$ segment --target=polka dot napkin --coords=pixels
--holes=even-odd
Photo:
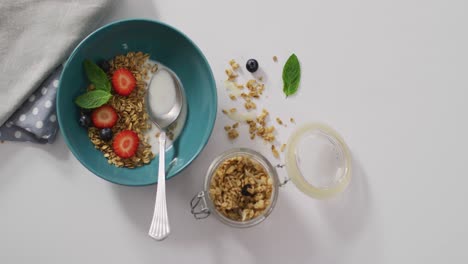
[[[32,0],[8,1],[0,0],[0,141],[25,141],[37,143],[52,143],[57,133],[57,117],[55,111],[55,98],[59,76],[62,70],[59,66],[65,61],[78,43],[94,29],[98,26],[103,16],[107,15],[111,5],[121,5],[120,1],[102,0]]]
[[[56,91],[58,87],[59,79],[62,67],[57,68],[23,104],[0,128],[0,140],[5,141],[24,141],[40,143],[51,143],[54,141],[58,128],[55,105],[56,95]]]

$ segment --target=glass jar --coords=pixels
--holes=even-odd
[[[278,177],[276,168],[261,154],[253,150],[245,148],[237,148],[226,151],[216,158],[210,166],[205,177],[204,189],[193,198],[190,204],[192,213],[196,219],[203,219],[213,214],[222,222],[230,226],[241,228],[250,227],[260,223],[268,217],[275,207],[279,192],[279,188],[291,179],[294,184],[299,190],[313,198],[322,199],[334,197],[346,189],[351,179],[351,158],[349,149],[340,135],[327,125],[316,123],[311,123],[298,128],[289,139],[286,152],[285,165],[277,165],[276,167],[281,168],[285,166],[289,177],[281,183]],[[249,158],[261,165],[272,180],[272,192],[269,205],[255,218],[245,221],[235,221],[225,216],[216,209],[209,192],[212,179],[218,167],[225,161],[231,158],[239,156]]]

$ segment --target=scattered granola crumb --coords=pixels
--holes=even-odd
[[[279,125],[283,125],[283,124],[282,120],[278,117],[277,116],[276,120]]]
[[[234,140],[232,139],[236,139],[239,135],[238,131],[235,129],[233,128],[228,131],[228,135],[229,139]]]
[[[156,138],[159,138],[160,134],[160,132],[157,132],[155,135]]]
[[[274,126],[270,126],[270,127],[265,128],[265,132],[267,133],[271,133],[275,131],[275,127]]]
[[[261,114],[257,117],[257,121],[260,125],[265,126],[265,121],[266,117],[270,114],[269,113],[266,109],[263,109]]]
[[[233,59],[232,58],[229,62],[229,63],[234,71],[235,70],[236,70],[240,67],[238,63]]]
[[[233,80],[238,77],[238,75],[234,73],[231,69],[226,69],[225,72],[228,77],[228,80]]]
[[[249,132],[251,135],[255,135],[257,129],[257,125],[255,121],[250,120],[248,121],[247,122],[249,126]]]
[[[238,128],[239,124],[240,123],[235,123],[231,126],[227,125],[223,129],[227,132],[228,138],[232,140],[238,137],[239,135],[238,131],[236,129]]]
[[[275,136],[273,134],[270,133],[268,134],[263,138],[268,142],[273,142],[275,140]]]
[[[246,110],[250,111],[253,109],[257,109],[257,104],[252,100],[259,99],[265,89],[265,84],[261,82],[264,78],[260,76],[258,79],[250,79],[243,85],[230,80],[237,88],[242,89],[246,87],[249,91],[240,93],[240,97],[238,94],[229,94],[229,98],[236,101],[239,97],[245,100],[244,106]],[[260,114],[248,120],[245,120],[249,127],[250,140],[254,140],[257,136],[263,140],[265,144],[271,143],[275,141],[275,127],[270,125],[268,127],[266,119],[269,113],[266,109],[263,109]],[[236,139],[239,135],[237,129],[240,123],[236,123],[231,126],[225,126],[224,128],[228,135],[229,139]],[[233,68],[233,69],[226,69],[226,73],[230,79],[238,76],[233,72],[235,66],[235,60],[230,60],[229,63]],[[236,108],[232,108],[228,110],[222,109],[223,113],[229,116],[230,115],[238,112]],[[287,126],[278,117],[277,121],[280,125]],[[279,151],[275,148],[276,152]]]
[[[260,84],[260,86],[258,90],[260,95],[262,95],[265,88],[264,84]]]
[[[291,117],[290,120],[291,123],[295,123],[295,119]]]
[[[260,95],[262,95],[265,88],[263,83],[259,83],[254,79],[250,79],[246,84],[246,86],[249,90],[250,91],[248,95],[250,97],[259,98]]]
[[[279,61],[278,60],[277,56],[273,56],[273,61],[275,62]]]
[[[280,148],[280,151],[283,152],[284,152],[285,148],[286,148],[286,144],[282,144]]]
[[[246,110],[256,109],[256,104],[250,100],[249,100],[247,101],[246,101],[244,105]]]
[[[275,158],[279,158],[279,154],[274,144],[273,146],[272,144],[271,148],[273,155]]]

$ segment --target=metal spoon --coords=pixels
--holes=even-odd
[[[183,95],[181,85],[177,77],[170,71],[163,68],[157,71],[150,81],[145,98],[147,112],[151,121],[160,129],[159,142],[159,164],[157,190],[153,217],[148,234],[153,238],[160,241],[166,238],[170,232],[169,220],[168,220],[166,199],[165,182],[165,159],[166,129],[177,120],[178,116],[180,115],[183,104]],[[157,93],[156,89],[161,89],[161,85],[165,85],[162,80],[159,86],[158,83],[153,83],[159,78],[156,78],[158,74],[165,74],[169,73],[175,90],[175,99],[171,109],[163,114],[155,110],[158,106],[156,101],[151,99],[153,95]]]

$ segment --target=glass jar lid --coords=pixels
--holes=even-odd
[[[314,198],[323,199],[332,197],[342,192],[349,184],[351,177],[351,156],[348,148],[341,136],[331,128],[326,125],[317,123],[311,123],[303,126],[296,130],[290,138],[288,142],[288,146],[286,154],[286,166],[287,172],[293,183],[304,193]]]

